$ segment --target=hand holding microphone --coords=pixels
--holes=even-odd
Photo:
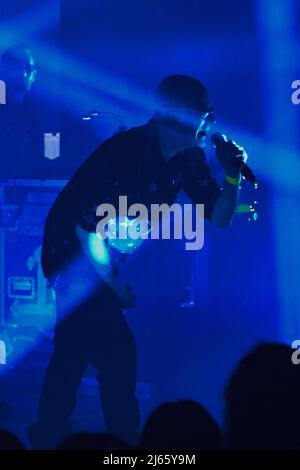
[[[219,133],[214,133],[211,137],[211,142],[215,145],[216,149],[217,158],[224,169],[226,175],[233,178],[237,178],[241,175],[251,182],[255,183],[256,178],[249,166],[245,163],[248,157],[244,149],[232,140],[228,140],[226,136]]]

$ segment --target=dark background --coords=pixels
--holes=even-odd
[[[144,398],[142,409],[143,417],[159,402],[183,398],[193,398],[202,403],[222,422],[224,386],[230,373],[241,356],[260,340],[281,340],[290,342],[300,334],[298,280],[300,272],[296,261],[299,250],[296,233],[299,227],[299,109],[291,103],[291,82],[299,77],[299,3],[292,1],[261,1],[137,0],[63,0],[48,4],[49,14],[45,27],[33,32],[29,12],[41,1],[10,2],[1,6],[2,21],[17,35],[16,16],[24,27],[21,37],[30,44],[36,57],[38,76],[31,94],[40,109],[41,125],[45,132],[61,132],[63,145],[60,160],[49,164],[41,176],[67,178],[95,146],[118,129],[120,122],[104,115],[87,122],[81,120],[81,116],[93,110],[115,113],[128,126],[140,124],[151,116],[155,86],[163,76],[173,73],[184,73],[196,76],[204,82],[209,90],[217,118],[217,130],[225,131],[247,148],[252,166],[261,184],[257,190],[244,182],[241,203],[257,203],[259,219],[255,222],[248,214],[237,215],[231,226],[225,232],[207,223],[204,250],[192,254],[185,251],[182,242],[151,241],[130,259],[123,276],[130,279],[138,299],[136,308],[126,314],[136,337],[139,355],[139,382]],[[183,309],[180,305],[186,287],[191,287],[195,297],[195,307]],[[208,147],[207,155],[214,174],[222,183],[222,172],[215,162],[213,152]],[[92,399],[82,394],[80,402],[83,408]],[[12,39],[4,36],[0,45],[2,51]],[[81,422],[83,413],[79,410],[77,419]],[[150,397],[144,390],[151,390]]]

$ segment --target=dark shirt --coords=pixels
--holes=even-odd
[[[147,124],[120,133],[109,139],[99,146],[78,170],[73,177],[58,196],[51,209],[46,220],[42,252],[42,266],[46,278],[50,279],[63,270],[80,252],[80,245],[75,232],[75,225],[79,225],[88,232],[95,232],[97,224],[101,218],[96,216],[96,208],[103,203],[111,203],[117,210],[120,195],[126,195],[128,199],[128,207],[135,203],[141,203],[150,208],[152,204],[172,204],[181,188],[194,203],[204,204],[205,217],[209,218],[214,204],[219,194],[220,190],[215,180],[211,176],[204,152],[196,147],[177,154],[167,162],[161,153],[158,133],[155,120],[151,119]]]

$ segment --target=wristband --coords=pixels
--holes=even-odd
[[[231,177],[226,174],[225,175],[225,180],[230,184],[237,186],[240,184],[241,180],[241,175],[237,178],[235,178]]]

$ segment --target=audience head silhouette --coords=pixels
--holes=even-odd
[[[3,429],[0,429],[0,451],[5,450],[25,450],[25,447],[23,443],[13,434]]]
[[[221,433],[216,423],[203,406],[200,405],[193,401],[184,400],[173,403],[166,403],[158,407],[149,417],[142,432],[140,441],[139,448],[144,449],[166,449],[170,450],[207,449],[216,449],[221,447],[222,440]]]
[[[57,449],[60,450],[125,450],[130,449],[129,444],[120,438],[110,434],[106,433],[95,433],[79,432],[71,435],[67,437],[58,445]]]
[[[230,380],[225,394],[227,405],[226,413],[228,446],[232,448],[277,449],[300,448],[300,434],[299,430],[300,416],[300,368],[292,363],[292,349],[284,344],[272,343],[262,343],[242,359]]]

